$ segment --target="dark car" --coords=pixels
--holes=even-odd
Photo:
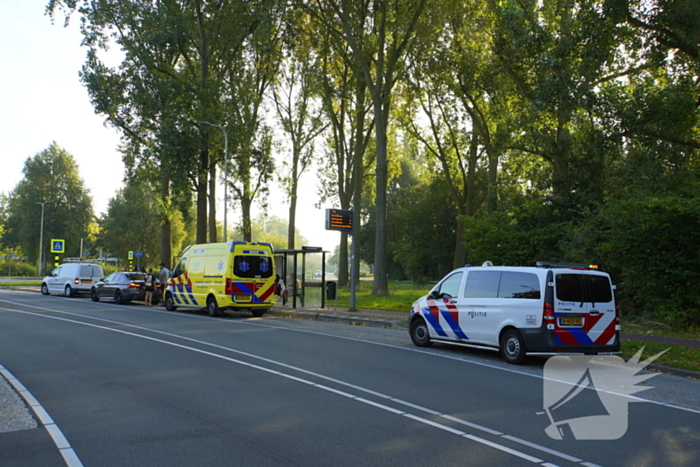
[[[95,283],[91,290],[90,294],[92,301],[98,301],[101,299],[112,299],[118,304],[127,303],[134,300],[139,301],[144,301],[145,295],[145,280],[146,274],[138,272],[115,272]],[[153,304],[157,304],[161,298],[161,293],[156,284],[156,288],[153,295]]]

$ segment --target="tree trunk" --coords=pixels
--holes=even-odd
[[[360,248],[361,226],[360,217],[362,202],[362,198],[364,174],[364,165],[365,143],[364,136],[365,118],[366,114],[364,110],[365,106],[365,100],[366,84],[362,77],[358,77],[358,81],[356,93],[356,109],[359,111],[356,117],[355,136],[355,146],[353,149],[353,192],[352,196],[353,204],[353,216],[354,232],[352,240],[355,252],[359,252]],[[353,273],[354,284],[359,284],[359,267],[360,263],[359,254],[355,254],[351,259],[351,270]],[[347,250],[341,252],[341,259],[343,254],[347,257]]]
[[[208,158],[208,149],[203,149],[200,155],[200,168],[197,183],[197,216],[196,239],[197,243],[206,243],[207,237],[207,193]]]
[[[242,220],[242,231],[244,241],[252,242],[251,212],[252,200],[247,197],[241,198]]]
[[[463,209],[459,209],[458,211],[456,235],[456,242],[453,263],[453,269],[465,266],[467,253],[465,243],[467,221],[467,217],[466,213]]]
[[[297,196],[297,185],[296,181],[292,181],[292,191],[290,199],[289,215],[288,228],[288,242],[287,249],[295,249],[295,220],[296,216]]]
[[[373,294],[377,296],[388,296],[388,283],[386,253],[387,207],[387,181],[388,175],[386,121],[381,103],[375,101],[376,144],[377,148],[376,165],[376,196],[375,200],[376,212],[375,253]],[[379,96],[374,99],[379,100]]]
[[[216,213],[216,184],[217,180],[216,175],[216,164],[212,163],[211,165],[209,177],[209,212],[208,219],[209,241],[211,243],[217,243]]]
[[[347,285],[349,281],[349,274],[348,247],[348,233],[342,232],[341,234],[339,250],[338,275],[338,286],[343,287]]]
[[[292,178],[291,183],[288,228],[288,249],[295,249],[295,229],[297,200],[299,175],[298,174],[298,167],[300,155],[295,146],[293,155]]]
[[[163,222],[161,228],[161,244],[160,261],[166,264],[166,267],[171,267],[172,255],[172,226],[170,202],[170,181],[165,176],[161,180],[161,197],[163,205]]]

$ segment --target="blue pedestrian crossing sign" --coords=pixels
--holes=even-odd
[[[55,253],[64,253],[65,251],[65,240],[63,239],[52,239],[51,242],[51,248],[50,252]]]

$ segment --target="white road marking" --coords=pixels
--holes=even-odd
[[[497,431],[410,403],[399,399],[339,380],[263,357],[203,341],[187,337],[122,322],[58,310],[6,301],[11,304],[93,320],[119,325],[176,338],[235,353],[320,378],[416,409],[495,435],[500,435],[504,438],[573,462],[581,462],[581,460],[563,453],[501,433]],[[406,416],[411,415],[380,404],[297,377],[256,365],[180,344],[129,332],[79,321],[36,313],[18,310],[6,309],[8,311],[54,319],[112,331],[161,343],[219,358],[290,379],[366,403],[376,407]],[[311,331],[290,329],[285,327],[246,322],[235,323],[291,331],[295,331],[367,343],[404,350],[417,351],[431,355],[479,365],[500,370],[543,379],[543,377],[484,363],[467,361],[458,358],[430,353],[414,349],[408,349],[395,345],[378,343],[364,340]],[[498,449],[529,460],[536,459],[540,464],[544,461],[491,441],[483,440],[488,445],[500,446]],[[700,411],[634,397],[632,399],[696,413]],[[445,426],[419,417],[409,416],[414,419],[427,420],[429,425],[439,427]],[[476,441],[482,439],[472,435],[464,434],[464,437]],[[147,310],[158,313],[165,313],[171,316],[180,316],[172,313],[155,310]],[[189,314],[184,316],[205,319],[216,319]],[[580,464],[592,467],[601,467],[591,463]],[[446,427],[450,431],[459,432],[449,427]],[[542,465],[555,465],[546,463]]]
[[[59,451],[68,467],[83,467],[82,463],[65,436],[60,429],[40,403],[14,375],[2,365],[0,363],[0,372],[14,388],[32,410],[45,428]]]
[[[555,450],[544,447],[534,443],[529,442],[513,436],[507,435],[503,435],[502,437],[509,440],[516,442],[553,455],[559,457],[568,461],[578,463],[582,462],[582,460],[577,458]]]
[[[200,349],[157,338],[77,320],[48,315],[40,313],[0,308],[12,312],[51,319],[114,332],[155,342],[191,351],[224,360],[274,375],[280,376],[327,391],[344,396],[369,405],[398,414],[443,430],[450,432],[495,448],[505,452],[530,461],[539,463],[543,461],[516,450],[463,432],[427,419],[403,412],[388,406],[374,402],[352,394],[339,391],[318,383],[247,362]],[[316,373],[273,360],[237,350],[182,336],[126,323],[56,310],[47,310],[55,312],[132,328],[193,342],[253,358],[334,382],[349,387],[434,415],[455,421],[460,419],[380,393]],[[472,426],[469,422],[460,421],[465,425]],[[485,428],[477,425],[480,430]]]
[[[540,463],[545,462],[540,459],[526,454],[521,452],[493,442],[484,439],[470,434],[465,434],[464,437],[510,454],[524,459],[534,463]]]
[[[486,427],[454,417],[450,415],[442,414],[441,417],[445,418],[454,422],[462,424],[479,430],[484,431],[496,436],[502,436],[503,433]]]

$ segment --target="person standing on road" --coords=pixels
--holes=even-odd
[[[145,302],[146,306],[153,306],[152,302],[153,298],[153,294],[155,290],[155,283],[156,279],[153,273],[153,269],[149,268],[148,272],[145,277]]]
[[[288,293],[288,289],[287,289],[283,280],[278,273],[276,275],[275,288],[275,294],[281,297],[283,306],[286,305]]]
[[[159,279],[162,297],[162,303],[164,303],[165,295],[165,291],[167,287],[167,283],[170,278],[170,271],[166,268],[165,263],[161,262],[160,265],[160,270]]]

